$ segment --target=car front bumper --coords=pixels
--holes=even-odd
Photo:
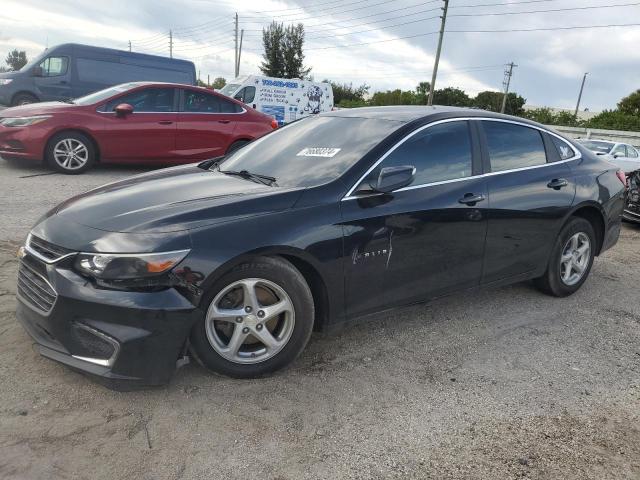
[[[18,297],[17,318],[36,343],[38,351],[44,356],[91,375],[98,381],[113,389],[130,389],[167,383],[175,370],[177,362],[184,352],[188,335],[193,325],[204,314],[175,289],[170,288],[154,292],[140,292],[118,291],[100,289],[68,268],[41,262],[27,253],[21,261],[18,280]]]
[[[26,127],[5,127],[0,124],[0,157],[11,159],[22,159],[42,161],[44,157],[44,152],[48,137],[50,134],[49,128],[45,125],[34,125]]]

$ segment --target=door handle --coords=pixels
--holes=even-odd
[[[61,84],[66,85],[67,83],[67,81],[62,80],[58,83]]]
[[[173,121],[165,120],[167,121],[159,121],[158,123],[161,125],[169,125],[173,124]]]
[[[474,206],[479,202],[485,200],[485,196],[481,194],[466,193],[463,197],[458,200],[459,203],[468,205],[469,206]]]
[[[228,124],[232,121],[228,120],[218,120],[218,123],[227,124]]]
[[[548,188],[551,188],[555,190],[559,190],[563,187],[569,186],[568,185],[568,181],[565,179],[560,178],[558,179],[554,179],[550,181],[547,185]]]

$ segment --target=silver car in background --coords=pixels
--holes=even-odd
[[[627,144],[601,140],[583,139],[577,140],[587,148],[597,154],[606,157],[606,159],[620,168],[628,175],[632,172],[640,170],[640,152],[634,146]]]

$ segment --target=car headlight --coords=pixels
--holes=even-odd
[[[167,272],[185,258],[190,250],[182,250],[161,253],[141,254],[79,253],[75,262],[75,268],[81,273],[103,280],[117,280],[140,279],[159,276]]]
[[[0,125],[7,127],[21,127],[34,125],[42,122],[52,117],[49,115],[38,115],[40,116],[22,117],[9,117],[0,119]]]
[[[0,79],[0,86],[2,85],[6,85],[10,84],[13,80],[14,79]]]

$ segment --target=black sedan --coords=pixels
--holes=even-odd
[[[480,286],[512,283],[532,279],[543,292],[560,297],[576,292],[586,280],[595,257],[617,243],[624,204],[624,174],[583,147],[534,122],[481,111],[436,107],[387,107],[336,111],[295,122],[222,159],[157,171],[110,184],[64,202],[44,216],[31,231],[20,254],[17,315],[43,355],[90,374],[114,387],[161,384],[190,356],[212,371],[235,377],[257,377],[286,366],[299,355],[314,330],[325,331],[383,310],[430,300]]]

